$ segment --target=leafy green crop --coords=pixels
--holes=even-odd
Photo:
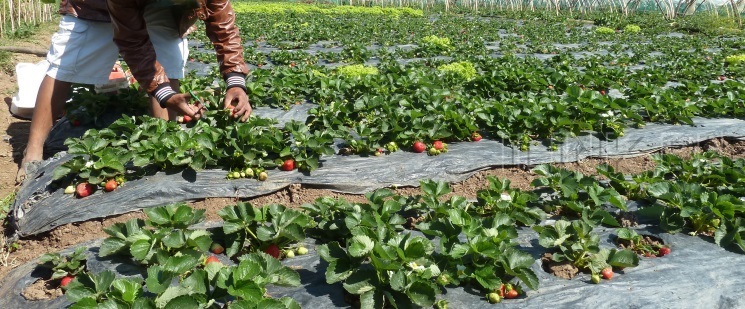
[[[204,210],[194,210],[185,204],[174,204],[162,207],[144,209],[147,220],[132,219],[124,223],[117,223],[103,230],[110,236],[103,242],[99,253],[101,256],[120,255],[128,256],[139,263],[147,265],[167,263],[175,257],[188,258],[194,261],[198,261],[204,253],[208,251],[212,243],[211,234],[205,230],[190,230],[189,227],[204,220]]]
[[[88,248],[82,247],[77,247],[73,253],[63,256],[58,253],[47,253],[38,258],[38,263],[44,267],[51,269],[53,272],[50,280],[56,280],[68,276],[75,276],[80,273],[85,271],[86,265],[86,257],[84,251]]]
[[[305,237],[305,229],[311,225],[311,219],[307,214],[275,204],[260,208],[255,208],[249,203],[241,202],[233,206],[228,206],[219,211],[218,215],[224,220],[223,231],[226,237],[226,254],[231,257],[248,252],[255,252],[263,249],[272,244],[282,247],[290,243],[302,241]]]
[[[639,261],[638,257],[633,251],[626,249],[622,250],[599,248],[599,236],[593,232],[593,227],[585,222],[580,220],[571,221],[559,220],[552,226],[536,226],[532,228],[539,233],[539,244],[543,247],[556,250],[552,256],[553,261],[558,262],[568,261],[581,270],[587,269],[594,274],[599,274],[601,270],[611,266],[616,267],[634,267],[638,265]]]

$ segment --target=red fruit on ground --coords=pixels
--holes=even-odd
[[[86,197],[90,195],[94,192],[95,188],[92,184],[85,182],[81,183],[76,186],[76,194],[81,198]]]
[[[517,290],[513,289],[510,290],[505,292],[505,298],[508,299],[512,299],[517,298],[519,294]]]
[[[213,256],[209,256],[206,260],[204,265],[207,265],[211,263],[221,263],[219,259],[217,257]]]
[[[433,146],[436,150],[442,150],[444,149],[444,145],[443,145],[442,141],[441,141],[437,140],[439,141],[434,141]]]
[[[295,161],[292,159],[288,159],[284,161],[280,168],[281,170],[286,171],[292,171],[295,167]]]
[[[271,244],[263,251],[266,253],[277,259],[279,259],[280,256],[280,252],[279,247],[275,244]]]
[[[74,276],[66,276],[61,279],[60,287],[66,287],[72,280],[73,282]]]
[[[472,141],[475,141],[476,142],[481,140],[482,138],[482,136],[478,133],[477,132],[473,132],[471,136]]]
[[[111,179],[106,182],[104,189],[106,192],[110,192],[116,189],[118,185],[116,181],[113,179]]]
[[[424,143],[420,142],[415,142],[413,145],[413,151],[417,153],[421,153],[425,151],[426,149],[426,147]]]
[[[606,268],[601,271],[601,275],[602,275],[604,279],[609,280],[611,280],[614,274],[611,268]]]
[[[661,247],[659,251],[659,256],[663,256],[667,255],[671,253],[671,249],[668,247]]]
[[[192,121],[192,120],[191,116],[187,115],[184,115],[183,117],[183,121],[184,123],[188,123]]]
[[[606,93],[606,91],[604,90],[600,90],[600,94],[603,95],[607,94]]]

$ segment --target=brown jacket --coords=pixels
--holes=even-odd
[[[106,0],[61,0],[59,13],[65,15],[70,15],[82,19],[103,22],[110,22],[110,18],[108,12]]]
[[[135,77],[149,94],[154,95],[156,90],[166,86],[169,81],[161,65],[157,62],[155,53],[152,43],[149,39],[144,19],[141,13],[145,6],[154,0],[107,0],[109,10],[114,30],[114,42],[118,45],[121,54]],[[230,77],[240,76],[244,77],[249,73],[243,57],[243,49],[238,29],[235,23],[235,14],[229,0],[192,0],[196,8],[186,8],[182,6],[174,6],[174,14],[179,23],[179,33],[182,37],[186,35],[189,28],[199,19],[204,20],[207,35],[210,39],[215,49],[220,70],[226,80]]]

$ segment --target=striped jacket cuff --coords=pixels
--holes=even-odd
[[[245,85],[245,80],[246,76],[244,74],[238,73],[232,72],[234,73],[229,73],[225,75],[226,89],[226,90],[234,87],[238,87],[244,90],[244,91],[248,91]]]
[[[162,108],[166,108],[165,104],[167,100],[171,98],[173,95],[177,94],[171,87],[168,83],[163,83],[158,86],[154,92],[153,95]]]

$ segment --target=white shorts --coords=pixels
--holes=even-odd
[[[52,36],[50,49],[47,55],[47,60],[50,64],[47,75],[57,80],[73,83],[88,84],[100,84],[108,81],[112,69],[119,56],[119,49],[113,41],[113,27],[111,23],[90,21],[77,18],[73,16],[63,15],[60,21],[58,32]],[[169,9],[146,7],[144,16],[148,28],[148,32],[156,53],[157,60],[163,67],[168,77],[172,79],[182,79],[184,75],[184,69],[188,55],[188,47],[187,40],[179,37],[175,21]]]

